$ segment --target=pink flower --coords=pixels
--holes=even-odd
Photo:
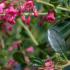
[[[52,60],[50,59],[49,59],[45,62],[45,66],[44,70],[54,70],[54,64]]]
[[[11,52],[15,49],[13,47],[9,47],[8,50],[10,52]]]
[[[9,66],[10,65],[14,65],[15,64],[15,60],[11,59],[8,61]]]
[[[16,22],[14,18],[15,17],[9,17],[11,18],[7,19],[7,23],[8,22],[13,25],[17,23]]]
[[[48,21],[50,23],[54,23],[56,19],[55,16],[55,12],[53,11],[49,11],[46,17],[46,21]]]
[[[24,11],[32,11],[34,7],[34,2],[31,0],[27,1],[26,1],[23,6]]]
[[[34,48],[31,46],[32,47],[28,47],[26,50],[27,52],[32,53],[34,52]]]
[[[12,46],[15,50],[17,48],[20,47],[20,43],[17,41],[13,43]]]
[[[5,6],[4,2],[3,4],[2,2],[0,5],[0,14],[2,14],[4,10]]]
[[[17,16],[18,11],[12,6],[8,8],[5,10],[6,16],[5,14],[4,19],[5,21],[10,23],[11,24],[15,24],[16,23],[15,20]]]
[[[8,48],[8,51],[11,52],[15,49],[16,49],[20,46],[19,45],[18,41],[14,42],[11,46],[11,47]]]
[[[6,10],[6,14],[13,16],[16,16],[18,11],[12,6],[11,6],[7,9]]]
[[[6,22],[7,23],[3,23],[2,25],[2,29],[6,31],[6,32],[11,31],[13,30],[13,26],[10,24]]]

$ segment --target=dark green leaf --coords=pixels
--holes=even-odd
[[[25,66],[26,65],[25,61],[24,56],[21,52],[15,52],[13,55],[14,60],[20,63],[20,64]]]

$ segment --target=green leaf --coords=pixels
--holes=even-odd
[[[66,54],[67,49],[66,44],[64,39],[59,33],[58,31],[57,33],[57,31],[53,29],[49,29],[48,32],[48,40],[50,44],[54,51],[61,54],[61,57],[62,55],[67,62],[68,60],[65,54]]]
[[[63,38],[62,36],[61,38],[61,36],[57,31],[53,29],[49,29],[48,32],[48,40],[51,46],[54,50],[54,51],[59,52],[64,52],[66,50],[66,46],[65,41]]]
[[[44,62],[39,58],[35,57],[32,57],[30,58],[33,65],[34,64],[36,66],[42,66]]]
[[[54,29],[60,33],[64,38],[66,40],[70,35],[70,20],[69,22],[70,19],[69,19],[62,21],[58,22],[56,26],[53,27],[53,29]]]
[[[15,52],[13,55],[14,60],[21,64],[21,65],[25,66],[26,65],[25,61],[24,56],[21,52]]]

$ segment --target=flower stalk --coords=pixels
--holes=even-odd
[[[36,2],[49,6],[53,8],[54,10],[57,9],[70,12],[70,9],[59,6],[58,5],[55,9],[55,6],[53,4],[40,0],[36,0]]]
[[[36,46],[37,44],[38,46],[38,43],[35,38],[30,31],[27,26],[23,23],[21,19],[17,19],[17,21],[26,31]]]

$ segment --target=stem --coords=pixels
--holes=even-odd
[[[17,22],[25,29],[29,36],[32,40],[37,47],[39,45],[35,38],[32,34],[28,28],[21,20],[22,19],[17,19]],[[42,53],[46,55],[48,56],[46,57],[50,56],[47,54],[39,48],[37,49],[41,50]]]
[[[36,0],[36,2],[44,4],[49,6],[53,8],[54,10],[57,9],[70,12],[70,9],[58,6],[57,5],[56,9],[54,5],[44,1],[40,0]]]
[[[54,8],[56,7],[54,5],[44,1],[40,0],[36,0],[36,2],[44,4]]]
[[[0,32],[0,42],[1,46],[0,49],[1,47],[4,48],[5,47],[3,38],[2,37],[2,32]]]
[[[29,58],[26,54],[24,50],[21,52],[23,53],[26,64],[29,65],[31,63]]]
[[[2,48],[5,48],[4,42],[3,38],[1,38],[1,42]]]
[[[25,30],[26,30],[28,34],[36,46],[37,44],[38,46],[38,43],[32,34],[28,28],[21,20],[22,19],[17,19],[17,20],[21,26],[23,26]]]
[[[62,51],[62,54],[66,61],[68,62],[68,59],[64,53]]]
[[[70,12],[70,9],[65,8],[63,7],[57,6],[56,8],[60,10],[66,11]]]
[[[30,14],[33,16],[34,16],[34,13],[27,13],[23,13],[23,15],[28,16]],[[45,12],[43,13],[38,13],[39,15],[43,15],[41,16],[48,14]]]

